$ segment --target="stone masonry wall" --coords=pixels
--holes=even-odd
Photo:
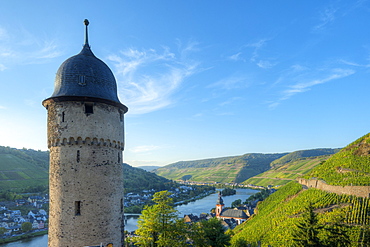
[[[364,197],[369,198],[370,196],[370,186],[339,186],[329,185],[324,182],[324,181],[316,179],[311,179],[297,178],[298,182],[303,185],[307,186],[309,188],[315,188],[334,193],[339,194],[343,194],[354,195],[360,197]]]
[[[85,113],[84,102],[69,102],[55,103],[48,104],[48,140],[50,151],[50,208],[49,231],[49,247],[61,246],[65,247],[80,246],[99,246],[102,242],[104,247],[109,243],[113,243],[113,246],[123,246],[123,185],[122,152],[124,144],[123,125],[123,119],[119,111],[116,107],[100,103],[93,103],[93,113]]]

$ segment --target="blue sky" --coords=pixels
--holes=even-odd
[[[253,152],[266,153],[284,152],[315,148],[342,147],[369,132],[370,121],[368,93],[370,89],[370,1],[241,1],[200,0],[175,1],[171,0],[145,1],[31,1],[5,0],[0,3],[0,145],[13,147],[46,150],[46,111],[40,103],[53,93],[55,73],[62,62],[80,51],[84,41],[84,18],[89,19],[89,42],[95,55],[106,62],[116,76],[120,101],[130,108],[125,118],[126,147],[124,153],[125,161],[132,165],[164,165],[178,161],[237,155]]]

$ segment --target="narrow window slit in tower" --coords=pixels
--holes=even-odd
[[[123,112],[121,111],[119,111],[120,117],[120,121],[123,122],[124,116]]]
[[[77,155],[76,160],[78,164],[80,161],[80,150],[77,150]]]
[[[85,103],[85,113],[88,114],[93,114],[94,113],[93,110],[93,104],[91,103]]]
[[[118,153],[118,163],[120,163],[121,162],[120,153],[119,151]]]
[[[81,215],[81,201],[75,201],[75,214],[76,216]]]
[[[65,112],[62,112],[62,122],[65,122]]]
[[[123,208],[124,210],[123,204],[123,200],[121,197],[120,201],[120,205],[121,213],[123,213]]]

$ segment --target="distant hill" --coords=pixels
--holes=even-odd
[[[323,148],[319,149],[301,150],[289,153],[286,155],[282,157],[271,162],[271,166],[275,168],[283,165],[292,161],[293,161],[304,158],[310,157],[314,157],[326,155],[331,155],[340,151],[340,148],[330,149],[332,148]]]
[[[333,156],[321,165],[316,167],[309,173],[304,177],[308,179],[312,177],[315,177],[323,180],[327,183],[333,185],[343,185],[341,186],[350,185],[370,185],[370,133],[350,144],[339,152]]]
[[[252,153],[244,155],[201,160],[191,161],[181,161],[156,169],[154,172],[159,175],[170,179],[177,180],[181,179],[202,182],[219,182],[223,183],[228,182],[235,182],[240,183],[253,176],[270,169],[270,163],[275,160],[287,154],[288,153],[274,154],[269,154]]]
[[[261,242],[262,246],[294,246],[293,238],[294,233],[297,229],[296,224],[302,221],[302,216],[309,204],[314,208],[314,212],[318,215],[319,223],[326,228],[331,226],[338,227],[338,225],[342,225],[350,238],[351,244],[347,246],[369,246],[370,240],[368,237],[370,232],[368,226],[370,223],[370,199],[366,198],[356,197],[352,195],[330,193],[318,189],[305,187],[295,181],[292,181],[283,186],[258,205],[255,216],[233,230],[234,235],[231,242],[234,244],[242,242],[246,245]],[[370,185],[370,134],[367,134],[349,145],[316,166],[304,176],[308,179],[313,177],[325,180],[327,183],[335,185]],[[291,161],[275,169],[277,170],[285,168],[298,170],[301,163],[303,167],[310,168],[306,164],[312,162],[317,163],[320,159],[328,156],[319,156],[308,161],[309,158],[299,159],[295,161]],[[319,236],[323,239],[328,238],[330,232],[324,230]]]
[[[140,168],[150,172],[151,171],[155,170],[156,169],[160,168],[160,166],[139,166],[136,168]]]
[[[243,184],[252,184],[262,186],[273,185],[273,186],[286,184],[291,181],[306,174],[310,171],[316,166],[328,159],[332,155],[340,151],[339,147],[335,149],[325,148],[326,149],[321,149],[303,150],[292,152],[282,157],[271,162],[271,169],[265,172],[252,177],[243,182]]]
[[[124,179],[124,183],[125,193],[138,191],[155,189],[156,190],[164,190],[168,189],[168,185],[174,182],[170,180],[139,168],[133,167],[129,165],[124,163],[123,165]]]
[[[326,148],[320,149],[302,150],[289,153],[280,153],[270,154],[252,153],[239,156],[225,157],[210,159],[190,161],[183,161],[174,163],[154,170],[155,173],[166,178],[176,180],[186,180],[200,182],[221,182],[219,183],[234,182],[248,184],[271,184],[279,185],[284,184],[295,178],[299,175],[303,175],[307,172],[306,167],[302,167],[297,176],[291,174],[294,174],[294,169],[298,168],[308,162],[313,162],[307,165],[311,168],[326,159],[322,158],[313,161],[309,159],[305,163],[304,159],[310,157],[314,157],[333,154],[341,149],[334,149]],[[276,172],[271,174],[257,175],[264,172],[277,169],[283,166],[277,173],[281,174],[276,177]],[[290,162],[296,162],[289,170],[284,165]],[[258,175],[259,178],[252,180],[245,180]],[[284,169],[286,170],[283,174],[281,173]],[[281,178],[281,181],[275,181]],[[262,183],[259,181],[264,180]]]
[[[0,190],[17,189],[21,189],[41,186],[48,187],[48,173],[49,153],[42,151],[37,151],[30,149],[18,149],[7,147],[0,146]]]
[[[273,185],[273,186],[284,185],[297,178],[302,176],[306,174],[310,171],[316,166],[328,159],[332,155],[322,155],[322,156],[302,158],[292,160],[288,162],[283,165],[277,166],[273,166],[272,168],[265,172],[252,177],[243,182],[243,184],[251,184],[260,186],[264,186]]]
[[[37,151],[30,149],[19,149],[0,146],[0,190],[9,190],[11,189],[27,191],[42,187],[43,188],[47,188],[49,179],[48,175],[49,171],[49,152],[43,151]],[[127,164],[123,164],[124,174],[124,187],[126,192],[155,189],[161,190],[168,188],[165,186],[173,183],[169,180],[139,168],[132,167]]]

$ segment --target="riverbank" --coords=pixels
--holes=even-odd
[[[191,202],[193,202],[197,200],[200,200],[216,192],[216,190],[210,190],[198,195],[191,198],[180,201],[175,201],[174,205],[176,206],[185,205]],[[140,214],[143,209],[143,208],[146,204],[142,205],[136,205],[128,207],[125,207],[125,213],[130,214]],[[150,202],[149,200],[148,202]]]
[[[176,207],[178,214],[181,219],[186,214],[194,214],[199,215],[202,213],[209,213],[212,208],[215,207],[218,197],[218,193],[213,193],[201,199],[181,205]],[[24,240],[6,244],[0,244],[0,247],[47,247],[47,235],[45,235],[40,237],[36,237]],[[236,189],[236,195],[227,196],[223,197],[225,206],[231,206],[232,202],[238,199],[244,201],[252,195],[260,191],[259,190],[251,189]],[[135,214],[133,215],[126,215],[127,219],[125,226],[125,230],[130,232],[137,229],[137,220],[140,214]]]
[[[44,231],[39,231],[31,233],[22,234],[20,235],[14,236],[7,238],[1,238],[0,240],[0,244],[4,244],[18,241],[28,239],[30,239],[38,236],[42,236],[48,233],[48,230],[42,230]]]

